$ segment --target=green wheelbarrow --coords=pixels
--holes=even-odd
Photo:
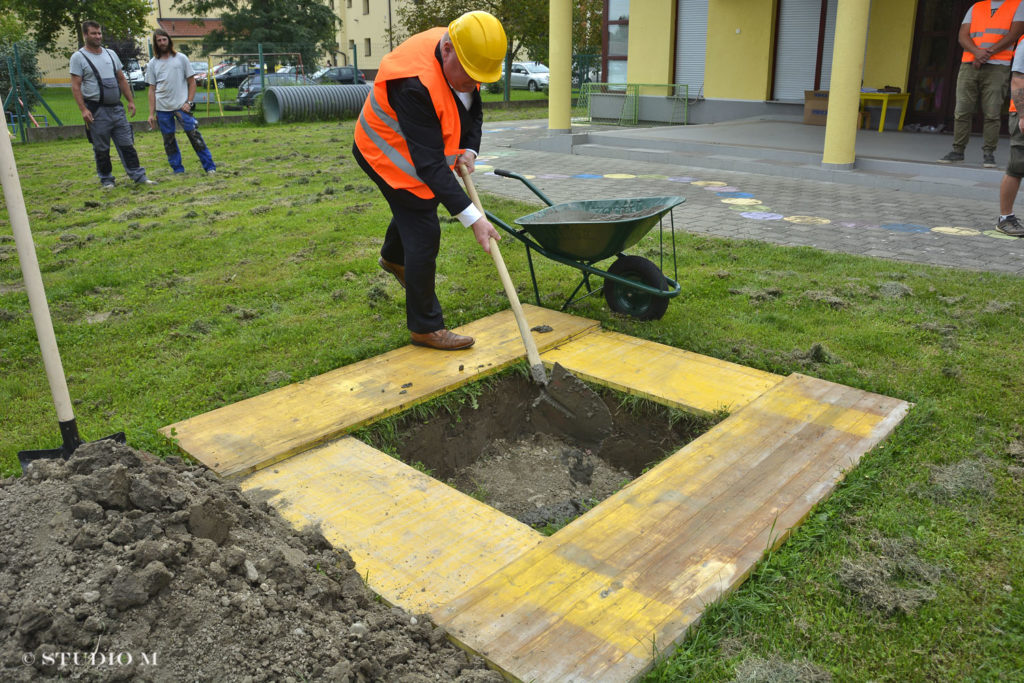
[[[612,311],[644,320],[659,320],[667,310],[668,300],[680,294],[680,283],[663,275],[665,239],[662,217],[669,213],[673,275],[677,279],[674,225],[671,210],[686,199],[674,196],[578,201],[555,205],[524,176],[496,168],[494,175],[520,180],[547,205],[546,209],[515,219],[520,229],[514,228],[487,211],[489,220],[525,244],[536,301],[540,306],[540,297],[532,256],[533,252],[581,271],[582,279],[559,310],[564,310],[573,303],[597,293],[590,276],[602,277],[604,281],[601,292]],[[655,224],[659,225],[659,265],[645,258],[622,253],[642,239]],[[594,265],[613,256],[618,257],[605,271]]]

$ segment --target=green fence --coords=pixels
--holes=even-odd
[[[684,84],[635,84],[613,83],[585,83],[580,86],[579,98],[573,110],[573,121],[625,126],[635,126],[641,123],[686,125],[687,121],[688,105],[688,86]]]

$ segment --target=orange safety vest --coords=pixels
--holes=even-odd
[[[393,188],[407,190],[424,199],[432,199],[435,195],[417,174],[409,149],[398,122],[396,113],[388,100],[387,83],[391,80],[416,76],[427,89],[441,125],[446,161],[453,170],[457,158],[464,150],[459,147],[461,135],[461,123],[455,98],[444,75],[442,67],[435,56],[435,49],[446,31],[442,26],[412,36],[383,58],[372,89],[364,105],[355,128],[355,144],[370,166]]]
[[[1009,32],[1014,16],[1021,0],[1006,0],[992,16],[991,9],[991,4],[989,0],[984,0],[973,5],[970,35],[978,47],[983,48],[991,47],[1004,38]],[[1013,59],[1013,49],[1006,49],[991,56],[990,60],[1008,61]],[[966,49],[963,53],[962,62],[967,63],[975,61],[974,55]]]

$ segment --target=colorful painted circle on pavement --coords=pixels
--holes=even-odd
[[[743,205],[747,206],[761,204],[760,200],[752,198],[736,197],[721,199],[722,203],[734,205]]]
[[[692,183],[696,178],[685,176],[672,176],[665,179],[672,182],[687,183]]]
[[[972,228],[953,226],[941,226],[939,227],[932,228],[932,232],[944,234],[968,236],[976,236],[981,234],[980,231]]]
[[[926,226],[914,224],[898,223],[893,223],[889,224],[882,224],[882,228],[899,232],[915,233],[928,232],[930,229]]]
[[[744,198],[752,198],[755,196],[751,193],[736,191],[719,191],[725,188],[703,188],[706,190],[716,191],[716,196],[721,197]]]
[[[835,223],[835,225],[846,228],[861,228],[876,229],[882,227],[877,224],[870,224],[857,222],[847,221]]]
[[[786,221],[797,224],[816,225],[821,225],[830,224],[831,220],[826,218],[803,215],[794,215],[792,216],[788,216],[784,218]]]
[[[986,236],[1002,239],[1021,239],[1016,237],[1005,234],[997,230],[987,230],[982,233]]]
[[[611,173],[609,174],[604,174],[603,177],[609,179],[633,179],[637,177],[633,174],[617,173]]]
[[[486,164],[476,164],[475,169],[478,172],[486,173],[494,171],[494,166]]]
[[[691,181],[691,184],[700,187],[723,187],[727,186],[727,183],[720,181],[701,181]]]
[[[783,215],[781,214],[763,211],[745,211],[740,214],[742,217],[757,220],[779,220],[783,219]]]
[[[728,208],[735,211],[746,212],[756,211],[759,212],[769,212],[773,210],[766,205],[760,203],[752,205],[730,205]]]
[[[581,179],[596,179],[603,178],[603,175],[596,174],[590,173],[582,173],[580,174],[576,174],[570,177]]]

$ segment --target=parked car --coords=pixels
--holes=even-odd
[[[136,59],[132,59],[123,65],[123,70],[130,85],[133,90],[141,90],[146,89],[148,85],[145,80],[144,70]]]
[[[313,80],[319,84],[350,84],[354,83],[362,84],[366,83],[365,75],[362,71],[358,71],[357,79],[353,82],[354,68],[351,66],[335,66],[322,68],[313,74]]]
[[[550,76],[548,67],[538,62],[512,62],[510,83],[511,89],[526,89],[533,91],[548,90]]]
[[[259,73],[245,79],[238,87],[237,101],[240,105],[248,107],[254,105],[257,98],[261,93],[262,86]],[[278,86],[307,85],[314,85],[314,80],[296,73],[284,73],[276,72],[264,75],[265,82],[267,87]]]
[[[205,85],[208,78],[212,72],[214,79],[217,74],[222,72],[232,66],[232,64],[226,63],[220,63],[209,69],[205,73],[199,74],[197,72],[196,79],[198,85]]]
[[[202,61],[191,61],[190,63],[196,79],[198,83],[201,77],[205,78],[206,74],[208,70],[208,62]]]
[[[243,64],[234,65],[216,74],[214,77],[220,89],[231,87],[236,87],[248,77],[259,73],[258,68]]]

